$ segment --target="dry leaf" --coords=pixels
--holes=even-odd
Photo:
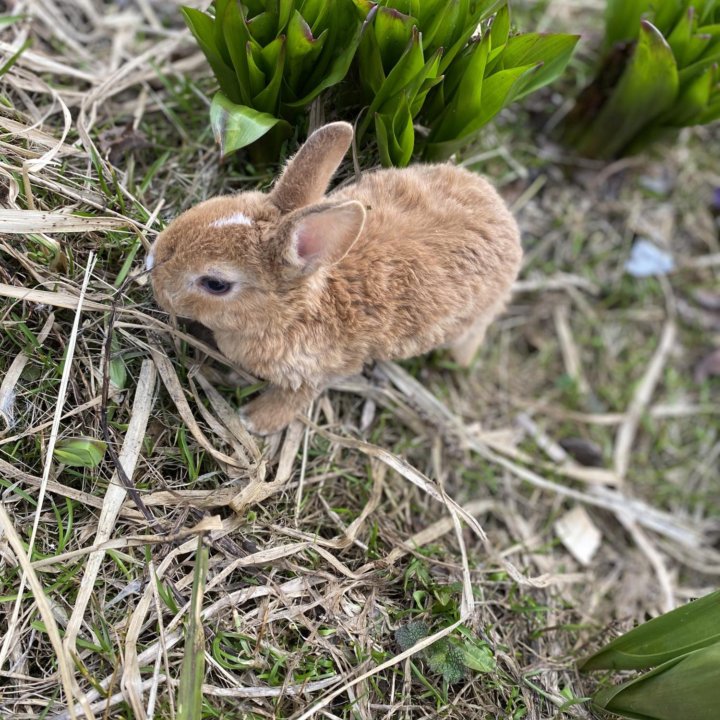
[[[132,122],[122,127],[115,127],[101,133],[99,137],[99,143],[102,150],[112,164],[115,165],[125,156],[129,153],[136,150],[146,148],[151,146],[145,135],[141,132],[134,128]]]
[[[604,467],[603,455],[601,447],[595,443],[586,439],[577,437],[569,437],[559,441],[559,445],[574,459],[582,465],[590,467]]]
[[[584,566],[588,565],[599,548],[602,537],[601,533],[592,521],[585,508],[579,504],[556,521],[554,525],[555,532],[565,547],[573,556],[580,563]]]

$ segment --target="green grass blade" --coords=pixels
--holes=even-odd
[[[208,550],[199,535],[191,600],[187,625],[183,659],[181,669],[178,691],[177,720],[202,720],[202,687],[205,671],[205,638],[201,615],[208,564]]]
[[[607,645],[580,664],[580,670],[614,669],[621,670],[644,669],[658,665],[677,656],[720,641],[720,590],[649,621],[624,634]]]

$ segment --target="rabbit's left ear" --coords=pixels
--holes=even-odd
[[[323,198],[330,180],[340,164],[352,141],[353,127],[347,122],[336,122],[325,125],[314,132],[290,161],[270,194],[269,198],[282,212],[286,213],[318,202]]]
[[[285,259],[304,274],[312,273],[320,267],[334,265],[345,256],[361,233],[366,215],[363,205],[356,200],[336,204],[320,205],[314,208],[309,208],[299,216],[290,229],[285,250]]]

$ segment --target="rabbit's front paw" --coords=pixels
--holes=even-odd
[[[281,431],[294,419],[298,412],[303,411],[312,399],[312,395],[305,391],[292,392],[276,387],[271,387],[258,397],[243,407],[240,414],[245,425],[252,432],[258,435],[270,435]]]

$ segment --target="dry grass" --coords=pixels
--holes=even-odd
[[[717,291],[720,268],[718,230],[707,208],[710,191],[720,185],[718,127],[686,132],[659,162],[645,156],[606,167],[576,160],[523,126],[547,123],[550,92],[511,112],[466,162],[499,179],[524,228],[527,259],[514,304],[494,329],[472,372],[456,371],[441,353],[397,366],[385,363],[329,392],[281,437],[263,442],[245,433],[235,409],[257,386],[200,340],[171,325],[153,305],[142,269],[144,249],[170,216],[219,190],[268,183],[236,159],[220,165],[206,123],[207,70],[179,21],[178,1],[132,0],[108,5],[92,0],[17,0],[11,12],[25,16],[2,30],[2,62],[33,39],[2,79],[0,114],[0,298],[0,486],[0,718],[175,718],[184,632],[190,625],[197,535],[205,537],[209,569],[200,615],[205,634],[204,718],[538,718],[592,716],[584,704],[565,704],[593,689],[574,669],[574,659],[609,633],[710,590],[717,584],[720,432],[717,380],[694,381],[694,365],[719,341],[720,317],[697,290]],[[670,246],[681,267],[664,281],[629,279],[622,268],[635,235]],[[444,637],[487,658],[487,666],[447,688],[422,649]],[[82,436],[111,440],[104,462],[94,470],[64,466],[52,458],[56,442]],[[598,2],[555,2],[532,18],[540,28],[587,23]],[[604,467],[586,467],[568,456],[568,438],[598,445]],[[395,641],[394,630],[418,618],[427,622],[429,636],[406,651]],[[659,193],[647,191],[649,176],[661,180]]]

